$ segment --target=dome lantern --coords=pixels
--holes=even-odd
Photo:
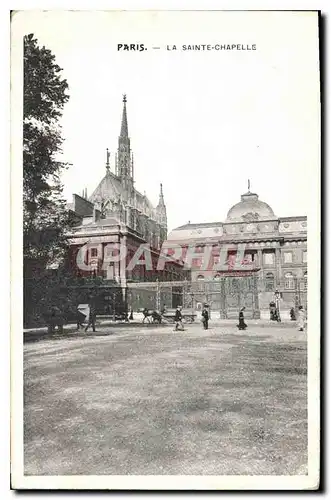
[[[227,215],[226,222],[246,222],[262,220],[274,219],[276,217],[272,209],[266,202],[260,201],[258,196],[256,193],[252,193],[249,191],[241,196],[241,201],[230,208]]]

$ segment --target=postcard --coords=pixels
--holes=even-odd
[[[318,11],[242,11],[24,10],[11,12],[11,105],[12,233],[11,468],[13,489],[198,490],[303,490],[319,488],[320,308],[320,201],[321,176],[320,15]]]

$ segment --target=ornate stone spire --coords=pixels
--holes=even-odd
[[[123,108],[122,117],[121,128],[120,137],[127,138],[128,138],[128,132],[127,113],[126,106],[127,98],[125,93],[123,96]]]
[[[106,152],[106,173],[108,174],[110,171],[110,163],[109,161],[110,157],[110,153],[107,147]]]
[[[126,190],[129,186],[131,180],[132,181],[131,154],[130,143],[130,139],[128,134],[127,112],[126,107],[127,99],[124,93],[123,100],[123,108],[121,126],[120,135],[118,139],[117,166],[117,174],[122,180],[122,184],[126,186]]]
[[[160,188],[159,201],[158,206],[162,206],[165,207],[163,191],[163,186],[161,182],[160,184]]]
[[[164,203],[163,186],[161,182],[160,187],[159,202],[156,208],[156,212],[159,220],[159,222],[165,229],[167,226],[167,215],[165,201]]]

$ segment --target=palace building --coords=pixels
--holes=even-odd
[[[209,302],[212,309],[221,311],[222,317],[228,317],[232,310],[236,315],[240,307],[244,305],[253,318],[268,315],[269,303],[274,300],[275,292],[279,291],[281,295],[281,307],[287,311],[292,307],[297,308],[299,304],[306,307],[307,295],[307,216],[278,217],[267,203],[260,200],[258,195],[251,192],[248,185],[248,192],[242,195],[240,201],[231,207],[224,222],[190,223],[178,227],[169,234],[168,240],[183,247],[196,246],[203,252],[206,245],[212,247],[210,262],[204,266],[198,261],[191,271],[191,278],[197,291],[200,283],[201,296],[196,292],[196,300]],[[241,252],[240,262],[238,266],[238,256]],[[219,262],[223,265],[217,269]],[[221,282],[224,286],[222,290]]]
[[[144,307],[160,309],[160,303],[172,308],[181,303],[185,308],[198,309],[207,301],[213,311],[219,311],[221,319],[237,316],[240,308],[245,306],[247,317],[257,318],[268,315],[269,305],[275,298],[276,291],[281,295],[281,307],[285,310],[302,305],[306,307],[307,295],[307,216],[278,217],[269,205],[248,189],[238,202],[231,207],[224,221],[181,225],[167,235],[167,211],[161,183],[158,204],[154,207],[147,197],[136,189],[134,178],[134,163],[128,130],[127,99],[124,95],[122,117],[114,168],[111,169],[108,148],[106,153],[105,174],[89,198],[85,190],[82,195],[73,194],[73,202],[68,206],[75,224],[68,235],[70,244],[70,265],[78,278],[101,277],[104,287],[108,287],[104,297],[111,297],[110,286],[116,286],[124,305],[137,309]],[[153,266],[139,265],[129,266],[141,245],[145,245]],[[115,260],[113,243],[126,248],[126,258]],[[162,269],[157,268],[162,248],[171,249],[165,253],[173,258],[166,259]],[[193,251],[194,255],[187,267],[188,253]],[[204,259],[208,253],[208,263]]]

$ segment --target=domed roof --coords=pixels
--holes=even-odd
[[[259,220],[263,220],[275,218],[275,214],[271,208],[268,204],[258,199],[258,195],[253,193],[249,192],[241,196],[241,201],[233,206],[231,208],[228,212],[226,222],[237,222]]]

